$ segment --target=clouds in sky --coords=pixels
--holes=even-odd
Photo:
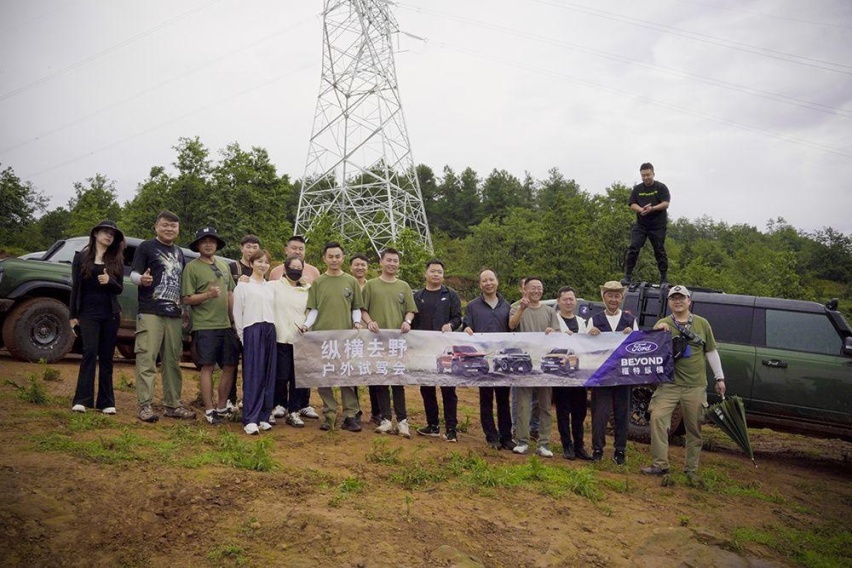
[[[765,226],[766,221],[780,216],[804,231],[827,226],[852,233],[852,193],[843,186],[852,178],[852,6],[844,0],[793,1],[615,0],[603,4],[587,0],[405,0],[394,11],[404,34],[398,37],[397,72],[415,161],[436,169],[473,167],[483,178],[494,168],[543,179],[553,166],[591,192],[601,192],[613,182],[639,183],[638,164],[649,159],[672,192],[672,215]],[[279,172],[299,179],[303,173],[320,79],[322,8],[320,0],[237,2],[233,0],[111,0],[8,0],[0,3],[0,162],[53,198],[53,206],[66,203],[76,182],[100,173],[116,181],[121,200],[129,199],[153,166],[171,164],[179,136],[197,136],[214,152],[231,142],[267,148]]]

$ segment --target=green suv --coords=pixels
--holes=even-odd
[[[44,359],[48,362],[55,362],[73,350],[79,351],[80,346],[70,328],[68,306],[71,287],[71,263],[75,254],[88,244],[88,237],[75,237],[55,242],[38,260],[11,258],[0,260],[0,320],[2,343],[15,358],[33,362]],[[124,290],[119,299],[122,312],[116,347],[124,357],[133,358],[137,309],[137,286],[129,280],[130,267],[137,247],[143,239],[127,237],[124,258],[125,271]],[[187,261],[199,257],[198,253],[182,248]]]
[[[725,372],[728,394],[741,396],[745,404],[749,425],[793,432],[852,440],[852,332],[837,308],[837,299],[823,305],[813,302],[720,293],[712,291],[693,291],[691,311],[708,319],[712,326]],[[660,290],[645,283],[631,286],[625,296],[624,309],[637,317],[640,328],[649,329],[662,317],[668,315],[668,304]],[[634,439],[650,438],[647,408],[653,388],[643,386],[634,388],[631,406],[631,434]],[[711,403],[719,400],[712,383],[708,387],[708,398]],[[673,418],[671,432],[676,433],[681,426],[678,414]]]

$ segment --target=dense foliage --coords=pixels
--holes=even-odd
[[[599,283],[623,276],[623,262],[633,216],[625,204],[631,188],[615,182],[601,194],[587,192],[554,168],[545,180],[535,180],[527,173],[522,180],[504,170],[494,170],[483,179],[469,167],[458,173],[446,165],[439,176],[425,164],[416,167],[437,255],[446,262],[448,279],[468,300],[478,293],[476,277],[482,266],[493,268],[502,280],[504,293],[512,300],[518,296],[516,280],[534,274],[542,277],[549,297],[562,285],[573,285],[587,298],[596,298]],[[83,234],[102,218],[115,218],[127,235],[151,237],[155,212],[166,207],[182,217],[182,243],[190,242],[197,228],[212,224],[229,243],[223,254],[236,259],[240,237],[253,232],[280,261],[287,237],[291,235],[298,203],[299,183],[277,173],[265,149],[255,147],[248,151],[233,142],[212,159],[209,151],[197,137],[179,139],[172,167],[154,166],[131,200],[119,205],[114,182],[100,173],[74,185],[75,194],[66,206],[45,211],[46,197],[30,184],[22,182],[9,167],[0,172],[0,248],[21,252],[46,249],[57,238]],[[828,227],[809,233],[797,230],[780,218],[770,220],[764,230],[741,224],[732,225],[704,217],[692,220],[678,218],[670,220],[667,244],[670,281],[730,292],[824,301],[837,296],[848,313],[852,292],[852,237]],[[321,267],[321,244],[329,240],[341,240],[348,253],[363,252],[377,260],[364,235],[340,235],[329,217],[316,223],[309,236],[308,261]],[[394,245],[403,251],[402,276],[416,286],[422,281],[422,263],[431,255],[418,244],[415,234],[405,230]],[[657,280],[656,268],[649,246],[642,253],[635,274],[640,279]]]

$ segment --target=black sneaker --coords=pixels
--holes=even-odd
[[[207,422],[212,425],[220,425],[223,421],[215,410],[207,410],[204,415]]]
[[[458,441],[456,430],[452,429],[448,429],[446,432],[446,441],[452,443],[457,443]]]
[[[352,432],[360,432],[362,429],[356,418],[352,417],[348,418],[345,418],[342,425],[342,429]]]
[[[573,444],[569,442],[563,448],[563,458],[570,460],[576,460],[575,450]]]
[[[590,461],[594,458],[587,451],[584,446],[575,445],[574,452],[576,457],[582,460],[586,461]]]
[[[591,458],[593,462],[598,462],[602,460],[603,456],[603,450],[599,450],[595,449],[593,452],[592,458]]]
[[[503,449],[510,451],[514,450],[517,444],[512,440],[505,440],[501,442],[500,443],[500,447]]]
[[[623,451],[616,451],[614,452],[613,461],[614,461],[616,465],[625,465],[626,463],[626,459],[625,452]]]
[[[436,437],[440,435],[440,431],[438,426],[432,425],[427,425],[417,430],[418,435]]]
[[[502,445],[498,442],[497,442],[491,441],[493,442],[488,442],[488,445],[491,449],[498,450],[498,451],[502,449]]]
[[[620,282],[622,286],[629,286],[632,282],[632,275],[628,275],[620,281]]]
[[[333,423],[329,421],[325,421],[320,425],[319,429],[322,431],[329,431],[333,429]]]

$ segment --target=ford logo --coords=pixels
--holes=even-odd
[[[629,353],[634,354],[653,353],[658,349],[658,345],[656,343],[649,341],[639,341],[629,345],[624,349]]]

